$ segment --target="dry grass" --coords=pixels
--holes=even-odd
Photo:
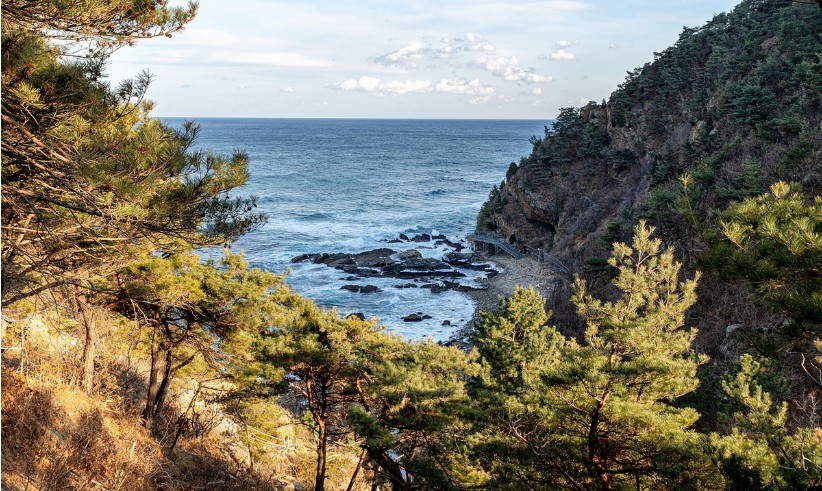
[[[101,328],[93,394],[89,395],[80,390],[82,331],[66,311],[29,308],[27,312],[4,312],[2,335],[3,346],[16,348],[2,352],[2,490],[14,491],[27,489],[174,490],[292,490],[312,488],[315,463],[312,435],[284,409],[269,403],[266,411],[258,406],[248,431],[225,413],[223,407],[201,393],[195,405],[191,403],[192,388],[198,386],[195,374],[177,381],[161,418],[161,431],[153,433],[145,428],[139,415],[145,391],[147,367],[141,336],[135,335],[134,326],[112,317]],[[357,450],[339,446],[331,453],[328,489],[345,489],[356,462]],[[360,481],[355,489],[371,489],[369,484]],[[262,424],[272,415],[272,424]]]

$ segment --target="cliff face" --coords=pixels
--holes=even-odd
[[[516,168],[512,166],[501,189],[494,189],[478,218],[478,228],[527,248],[541,249],[582,269],[587,258],[606,257],[613,240],[623,240],[639,217],[648,219],[682,254],[700,246],[694,242],[694,227],[735,200],[760,193],[776,180],[801,182],[807,194],[822,193],[822,130],[822,8],[814,4],[775,0],[746,0],[729,14],[720,14],[701,28],[684,30],[675,46],[654,55],[654,61],[632,71],[607,102],[589,104],[579,109],[564,109],[543,139],[532,138],[533,150]]]

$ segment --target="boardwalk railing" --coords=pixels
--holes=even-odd
[[[469,234],[466,238],[467,240],[476,244],[482,244],[485,246],[492,246],[496,252],[501,250],[505,252],[509,255],[517,259],[523,257],[523,253],[509,243],[504,242],[493,236],[477,233]]]
[[[494,248],[494,253],[498,253],[500,250],[517,259],[521,258],[526,255],[533,257],[541,263],[546,263],[555,271],[569,276],[573,274],[573,269],[565,264],[556,257],[541,249],[537,249],[526,247],[524,252],[514,246],[491,235],[483,234],[476,232],[466,236],[466,239],[476,245],[481,245],[486,251],[489,246]]]

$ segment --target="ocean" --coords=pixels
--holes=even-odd
[[[455,243],[474,230],[477,213],[493,185],[501,182],[510,163],[531,152],[530,136],[544,134],[544,120],[374,120],[352,119],[245,119],[197,118],[201,131],[196,148],[228,155],[238,149],[249,153],[250,180],[236,194],[258,196],[258,208],[270,218],[265,226],[242,237],[231,246],[232,251],[243,251],[250,265],[279,273],[289,272],[286,281],[291,288],[327,308],[335,308],[343,315],[358,313],[378,318],[386,327],[408,338],[430,337],[443,341],[471,320],[474,304],[465,293],[451,290],[435,293],[426,288],[397,288],[409,281],[391,278],[354,278],[342,271],[311,262],[291,263],[292,257],[308,253],[355,253],[388,246],[398,252],[415,248],[426,258],[439,258],[450,249],[434,242],[389,242],[404,234],[410,238],[418,234],[444,235]],[[358,293],[341,289],[345,284],[375,285],[380,291],[373,293]],[[402,317],[419,312],[431,317],[420,322],[405,322]],[[462,283],[470,284],[485,273],[466,270]],[[168,124],[179,128],[184,118],[162,118]]]

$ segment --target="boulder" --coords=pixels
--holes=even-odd
[[[477,259],[476,254],[470,253],[463,253],[454,251],[448,253],[443,256],[443,261],[453,266],[457,266],[462,267],[472,266],[472,262]]]
[[[290,261],[291,263],[295,263],[307,261],[311,261],[315,263],[319,262],[323,256],[320,254],[302,254],[292,258]]]
[[[409,239],[414,242],[430,242],[432,237],[428,234],[424,233],[423,234],[419,234],[415,235],[413,238]]]
[[[365,315],[361,312],[354,312],[356,313],[352,313],[346,316],[346,319],[354,317],[359,319],[362,320],[366,320],[366,319]]]
[[[388,248],[381,248],[352,255],[351,258],[359,267],[381,267],[393,262],[393,261],[388,258],[397,252]]]
[[[413,313],[403,317],[403,321],[408,322],[419,322],[423,320],[423,316],[417,313]]]
[[[441,293],[446,291],[450,288],[444,284],[443,285],[435,284],[430,286],[430,292],[436,294]]]
[[[341,253],[329,254],[324,253],[320,261],[318,261],[331,267],[340,269],[342,266],[352,264],[350,265],[356,264],[350,255]]]
[[[381,292],[379,288],[373,285],[343,285],[340,289],[349,291],[355,293],[365,293],[363,294]]]
[[[422,258],[420,251],[416,249],[410,249],[405,251],[400,252],[393,255],[392,258],[398,261],[405,261],[414,259],[418,259]]]

